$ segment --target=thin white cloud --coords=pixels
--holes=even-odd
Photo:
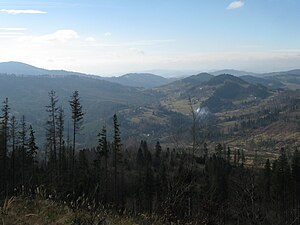
[[[4,32],[0,30],[0,35],[22,35],[24,34],[20,32],[8,31],[4,31]]]
[[[112,33],[111,32],[108,32],[104,33],[104,36],[112,36]]]
[[[96,42],[96,39],[93,37],[87,37],[85,40],[88,42]]]
[[[27,30],[26,28],[22,28],[8,27],[0,27],[0,37],[1,39],[6,38],[15,38],[19,37],[25,33],[21,32]]]
[[[0,26],[0,31],[24,31],[28,29],[26,28],[21,28],[9,27],[1,28]]]
[[[137,48],[143,46],[155,46],[169,44],[177,41],[173,39],[157,39],[153,40],[149,39],[151,40],[142,40],[130,42],[99,42],[95,41],[93,46],[97,47],[114,48],[120,48],[124,47],[131,48]]]
[[[275,70],[282,70],[290,68],[295,68],[300,65],[300,49],[276,49],[267,51],[262,48],[252,49],[234,52],[199,52],[199,53],[164,51],[169,45],[176,44],[176,40],[168,39],[138,40],[130,42],[114,42],[97,40],[94,42],[87,42],[88,40],[92,41],[94,36],[82,36],[74,30],[68,29],[63,29],[48,34],[33,36],[26,36],[10,38],[14,31],[3,31],[2,33],[7,32],[6,35],[0,33],[0,61],[21,61],[41,67],[53,69],[64,69],[76,71],[80,71],[94,74],[113,73],[122,72],[148,70],[155,68],[163,69],[186,70],[203,70],[231,68],[254,71]]]
[[[78,39],[79,37],[78,33],[76,31],[68,29],[63,29],[65,30],[57,30],[57,31],[53,33],[40,36],[28,36],[22,37],[21,36],[20,41],[31,41],[36,43],[43,42],[67,42],[71,40]]]
[[[16,38],[19,36],[15,35],[2,35],[0,32],[0,39],[9,39]]]
[[[8,9],[0,9],[0,13],[13,14],[11,15],[24,14],[46,14],[47,12],[39,10],[24,10]]]
[[[129,51],[133,53],[141,55],[145,55],[145,51],[142,50],[134,47],[130,48],[129,47]]]
[[[234,1],[232,2],[227,6],[227,10],[232,10],[237,9],[243,7],[244,3],[243,1]]]

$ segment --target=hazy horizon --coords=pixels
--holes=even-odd
[[[190,71],[207,71],[228,69],[256,72],[266,72],[290,70],[300,67],[300,32],[298,28],[300,24],[300,2],[295,0],[285,1],[257,0],[231,1],[215,1],[193,0],[186,2],[178,0],[148,1],[93,0],[72,2],[68,1],[23,1],[13,0],[0,3],[0,46],[1,50],[0,61],[19,61],[39,67],[49,69],[62,69],[106,76],[134,72],[157,70]]]
[[[83,71],[79,71],[67,70],[63,68],[56,68],[52,69],[43,67],[40,67],[23,62],[13,61],[8,61],[4,62],[0,62],[0,64],[7,63],[17,63],[24,64],[35,67],[39,69],[50,70],[58,70],[56,71],[62,70],[68,72],[80,73],[88,75],[100,76],[105,77],[116,77],[128,74],[136,74],[134,73],[140,74],[144,73],[156,75],[161,76],[167,78],[177,78],[189,76],[194,75],[201,73],[214,73],[220,71],[232,70],[232,71],[249,73],[250,76],[252,73],[259,74],[269,73],[276,72],[281,72],[288,71],[296,69],[300,69],[298,68],[290,68],[286,70],[274,71],[259,71],[261,72],[246,71],[229,68],[225,68],[216,70],[213,69],[205,71],[201,70],[178,70],[156,69],[149,70],[133,71],[126,71],[117,73],[105,74],[96,74],[90,73]],[[5,71],[0,71],[0,73],[3,72],[7,72]]]

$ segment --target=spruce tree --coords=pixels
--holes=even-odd
[[[98,136],[99,138],[98,139],[97,154],[95,162],[96,172],[96,180],[98,184],[98,187],[100,187],[101,183],[101,173],[102,168],[101,163],[103,158],[104,164],[103,168],[104,170],[104,189],[105,187],[104,194],[104,203],[107,203],[108,187],[108,152],[107,132],[105,126],[103,126],[101,132],[99,132]]]
[[[31,170],[32,168],[31,174],[33,182],[31,183],[34,185],[36,181],[35,168],[37,152],[38,148],[36,144],[35,136],[35,132],[32,127],[32,125],[29,126],[29,131],[28,148],[28,155],[31,162]]]
[[[207,159],[208,157],[208,149],[206,141],[203,145],[204,158]]]
[[[50,149],[50,162],[52,171],[50,172],[56,173],[57,167],[57,136],[56,131],[57,133],[56,127],[56,123],[58,108],[57,106],[58,98],[56,95],[55,91],[52,90],[48,93],[49,97],[49,105],[46,106],[46,112],[48,112],[47,129],[47,136],[46,134],[48,146]]]
[[[15,185],[15,174],[16,176],[15,166],[16,162],[15,161],[16,157],[16,153],[17,135],[17,125],[18,127],[17,121],[15,117],[16,116],[12,116],[10,125],[11,133],[11,143],[12,149],[11,158],[11,162],[12,178],[12,182],[13,188]]]
[[[85,151],[86,150],[80,150],[78,154],[78,171],[76,181],[76,191],[79,195],[86,194],[88,193],[89,183],[89,166]]]
[[[231,159],[231,150],[229,146],[228,145],[227,152],[227,162],[230,163]]]
[[[292,166],[291,164],[292,169],[293,187],[293,196],[295,216],[299,218],[300,214],[300,154],[298,150],[296,149],[294,152],[292,160]]]
[[[153,164],[155,168],[156,169],[158,170],[160,166],[161,160],[161,156],[162,148],[159,142],[158,140],[155,146],[155,157],[153,163]]]
[[[162,148],[159,141],[158,140],[155,146],[155,156],[158,158],[160,158],[160,153],[161,155]]]
[[[268,202],[270,199],[271,182],[271,165],[269,159],[267,159],[267,160],[264,167],[263,178],[263,196],[266,202]]]
[[[122,146],[121,141],[119,126],[119,125],[116,113],[115,115],[114,113],[113,118],[114,131],[113,152],[113,158],[114,176],[114,193],[115,203],[117,203],[120,199],[119,200],[118,177],[118,170],[121,169],[120,166],[122,158],[121,149]]]
[[[145,205],[147,210],[151,215],[152,211],[152,206],[154,191],[155,193],[154,186],[154,177],[152,169],[150,165],[149,164],[146,168],[145,174],[144,185],[144,190],[146,199],[145,200],[146,205]]]
[[[19,132],[19,136],[21,148],[21,175],[22,185],[26,184],[25,183],[25,178],[26,170],[25,172],[26,166],[26,153],[28,145],[27,144],[27,127],[26,122],[24,114],[21,119],[21,123],[20,125],[21,127]]]
[[[222,153],[223,149],[222,145],[220,143],[218,144],[217,144],[216,148],[215,146],[216,155],[219,159],[220,158],[222,157]]]
[[[1,169],[1,179],[5,185],[6,181],[7,183],[7,174],[8,170],[7,165],[7,156],[8,148],[9,130],[9,111],[10,109],[8,103],[8,98],[7,98],[3,101],[2,112],[2,116],[0,117],[1,121],[1,127],[0,127],[3,140],[3,147],[1,148],[1,152],[0,154],[1,160],[0,162],[2,166]]]
[[[147,142],[145,140],[143,141],[142,139],[141,144],[140,148],[144,151],[143,152],[144,158],[147,165],[150,165],[152,162],[152,156],[150,151],[149,151]]]
[[[64,140],[64,117],[65,117],[63,108],[59,106],[58,110],[56,122],[56,127],[57,131],[56,131],[58,138],[58,144],[59,148],[58,157],[58,173],[60,178],[60,182],[62,180],[63,168],[64,167],[66,162],[65,161]]]
[[[72,184],[74,190],[75,180],[75,152],[76,136],[80,130],[82,126],[83,118],[84,114],[82,110],[82,106],[80,102],[79,92],[78,91],[74,91],[73,95],[71,96],[71,100],[69,101],[71,109],[72,114],[73,128],[73,139],[72,158],[72,168],[71,166],[72,174]]]
[[[289,196],[290,192],[291,180],[291,173],[289,163],[284,149],[282,147],[280,157],[274,162],[271,191],[273,199],[275,200],[276,211],[279,215],[282,223],[285,219],[286,219],[288,207]]]

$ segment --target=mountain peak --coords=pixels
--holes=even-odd
[[[198,73],[200,74],[190,76],[183,79],[182,80],[183,82],[190,83],[200,83],[208,81],[214,76],[208,73]]]
[[[0,74],[6,74],[23,75],[27,76],[50,75],[57,75],[61,76],[70,75],[86,75],[86,74],[61,70],[49,70],[33,66],[22,62],[12,61],[7,61],[9,62],[4,62],[0,63]]]
[[[149,88],[156,87],[170,83],[172,80],[165,78],[161,76],[149,73],[129,73],[118,77],[113,77],[103,78],[106,80],[118,83],[123,85],[136,87],[140,87]]]
[[[252,72],[243,71],[231,69],[225,69],[221,70],[215,71],[210,74],[212,74],[218,76],[216,75],[229,74],[236,76],[240,76],[251,75],[255,76],[258,75]]]
[[[14,61],[10,61],[8,62],[4,62],[0,63],[0,73],[12,74],[19,75],[43,75],[47,74],[47,70],[30,65],[25,63]]]
[[[223,84],[226,82],[231,82],[243,85],[243,84],[247,84],[247,82],[238,77],[234,76],[230,74],[223,74],[216,76],[211,79],[205,83],[208,85],[213,85],[211,86]]]

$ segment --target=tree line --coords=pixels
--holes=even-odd
[[[25,195],[34,198],[43,190],[44,195],[57,201],[66,202],[72,208],[85,208],[89,210],[96,210],[100,208],[106,208],[114,210],[118,213],[129,213],[133,215],[149,214],[159,217],[167,224],[173,223],[210,224],[299,224],[300,208],[300,152],[296,149],[292,157],[288,157],[284,149],[280,150],[280,156],[272,162],[267,159],[263,168],[248,163],[243,151],[232,150],[229,146],[218,144],[211,150],[205,142],[200,150],[179,148],[173,149],[162,147],[159,141],[152,147],[143,139],[137,148],[126,148],[122,143],[119,122],[116,113],[112,117],[113,130],[108,131],[106,126],[99,126],[99,133],[94,135],[98,142],[96,147],[88,149],[76,149],[76,138],[82,127],[84,113],[80,100],[79,92],[75,91],[72,95],[69,102],[71,110],[72,129],[65,129],[65,118],[64,109],[59,106],[59,100],[54,91],[49,91],[49,103],[45,110],[48,116],[45,126],[46,130],[46,144],[43,148],[36,144],[34,128],[26,120],[24,115],[19,121],[11,114],[7,97],[3,103],[2,108],[0,136],[0,198],[12,195]],[[112,138],[107,138],[110,131]]]

